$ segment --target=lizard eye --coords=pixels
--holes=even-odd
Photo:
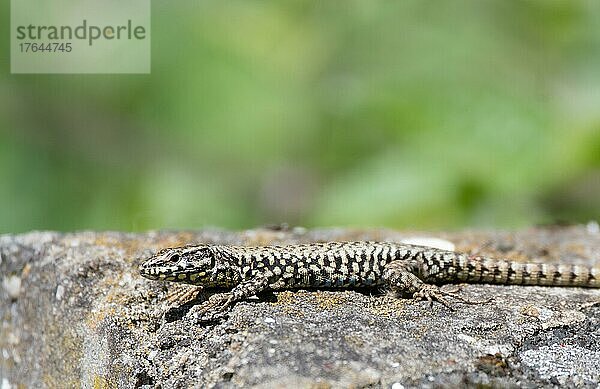
[[[169,258],[169,262],[178,262],[180,258],[179,254],[172,254]]]

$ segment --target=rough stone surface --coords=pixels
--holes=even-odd
[[[455,311],[422,302],[396,300],[377,291],[303,291],[274,293],[236,304],[227,320],[202,325],[193,323],[184,315],[191,306],[170,307],[164,297],[180,286],[146,280],[137,275],[137,263],[162,247],[201,242],[240,244],[280,244],[326,240],[400,240],[408,238],[444,238],[455,244],[458,251],[522,260],[559,261],[600,265],[600,232],[589,226],[550,228],[534,228],[518,232],[472,231],[453,233],[421,233],[384,230],[346,230],[340,229],[275,231],[263,229],[240,232],[209,230],[194,232],[152,232],[141,234],[83,232],[66,234],[43,232],[0,236],[0,381],[2,389],[32,387],[91,387],[95,388],[184,387],[355,387],[447,387],[480,386],[505,387],[597,387],[600,377],[600,290],[587,289],[476,285],[464,285],[461,293],[471,298],[496,297],[493,303],[476,306],[457,305]],[[209,295],[203,292],[197,304]]]

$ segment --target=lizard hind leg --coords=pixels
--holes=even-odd
[[[403,261],[391,261],[384,269],[383,278],[387,283],[393,292],[401,294],[407,294],[418,300],[428,300],[432,305],[435,300],[450,309],[454,310],[446,298],[449,297],[466,304],[482,304],[490,302],[491,299],[480,301],[474,301],[463,297],[456,293],[456,290],[450,291],[445,291],[435,285],[428,284],[421,280],[410,267],[410,264]]]

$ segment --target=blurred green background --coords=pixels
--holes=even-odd
[[[105,229],[136,230],[213,226],[239,228],[279,222],[309,226],[345,225],[435,229],[492,226],[508,228],[555,221],[582,222],[600,218],[600,1],[587,1],[247,1],[152,2],[152,75],[10,75],[8,38],[0,41],[2,51],[0,83],[0,231]],[[9,2],[0,9],[8,37]]]

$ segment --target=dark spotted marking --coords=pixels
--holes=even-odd
[[[514,275],[516,275],[516,272],[511,265],[509,265],[507,271],[507,275],[509,280],[512,280]]]
[[[570,282],[571,282],[575,281],[578,277],[578,276],[575,272],[571,271],[570,273],[570,277],[569,278]]]

